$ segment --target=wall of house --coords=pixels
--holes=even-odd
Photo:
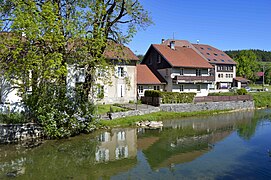
[[[171,73],[171,77],[176,76],[180,76],[180,73],[181,69],[183,69],[183,76],[196,76],[196,68],[191,69],[193,68],[172,68]],[[208,71],[208,69],[202,69],[198,68],[201,70],[201,76],[209,76]]]
[[[196,96],[207,96],[208,94],[208,84],[174,84],[172,87],[172,92],[182,92],[187,93],[191,92],[196,93]],[[196,85],[200,85],[200,91],[197,90],[198,86]],[[180,86],[183,85],[183,91],[181,91]]]
[[[215,65],[215,81],[216,85],[218,83],[223,83],[221,84],[225,83],[225,84],[227,83],[228,85],[232,83],[233,82],[233,78],[237,77],[236,76],[236,67],[237,66],[233,65],[233,70],[231,71],[222,71],[224,70],[220,71],[218,70],[218,66],[221,66],[219,65]],[[230,74],[230,78],[229,76]],[[217,89],[217,86],[216,87]]]
[[[136,80],[137,74],[135,65],[123,65],[119,66],[115,66],[115,74],[111,75],[110,82],[111,83],[105,83],[101,81],[96,82],[98,83],[103,86],[104,86],[104,98],[96,101],[98,102],[96,103],[114,104],[112,103],[127,103],[130,101],[136,101],[137,95],[137,84]],[[118,73],[118,67],[123,67],[124,71],[124,77],[119,77]]]
[[[167,84],[165,86],[165,91],[170,92],[172,91],[172,85],[173,85],[171,76],[172,72],[172,68],[165,68],[163,69],[158,69],[158,71],[161,75],[167,82]]]

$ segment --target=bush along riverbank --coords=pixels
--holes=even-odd
[[[269,107],[270,109],[271,105],[271,92],[252,92],[254,93],[250,93],[253,97],[253,98],[255,105],[256,108],[266,108],[266,107],[268,108]]]

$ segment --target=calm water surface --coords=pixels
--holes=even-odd
[[[64,140],[54,141],[46,141],[41,144],[35,145],[24,144],[18,145],[0,145],[0,179],[96,179],[212,179],[271,179],[271,110],[263,110],[225,114],[210,116],[197,117],[165,121],[163,129],[120,128],[83,135]]]

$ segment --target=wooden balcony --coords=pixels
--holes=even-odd
[[[182,83],[213,83],[211,82],[215,81],[215,77],[213,76],[175,76],[177,77],[173,78],[173,83],[177,83],[175,84]]]

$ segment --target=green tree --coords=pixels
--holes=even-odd
[[[251,80],[255,81],[256,78],[255,73],[259,71],[259,63],[257,62],[257,58],[255,54],[250,50],[243,50],[238,53],[234,59],[237,63],[237,72],[236,72],[238,76],[246,77],[247,78]]]
[[[110,65],[103,55],[106,48],[113,50],[111,41],[122,44],[129,42],[136,32],[141,28],[147,27],[151,22],[148,14],[137,0],[88,0],[84,1],[70,0],[9,0],[0,0],[1,5],[0,12],[0,27],[2,31],[0,37],[1,59],[0,68],[5,71],[5,76],[12,84],[16,84],[19,88],[22,97],[25,104],[29,110],[31,116],[43,125],[49,136],[58,137],[71,135],[89,129],[93,107],[89,100],[92,98],[90,92],[96,80],[95,76],[97,68],[101,69],[109,67]],[[85,67],[85,82],[76,91],[76,98],[71,99],[66,96],[67,92],[67,64],[76,64],[76,67]]]

